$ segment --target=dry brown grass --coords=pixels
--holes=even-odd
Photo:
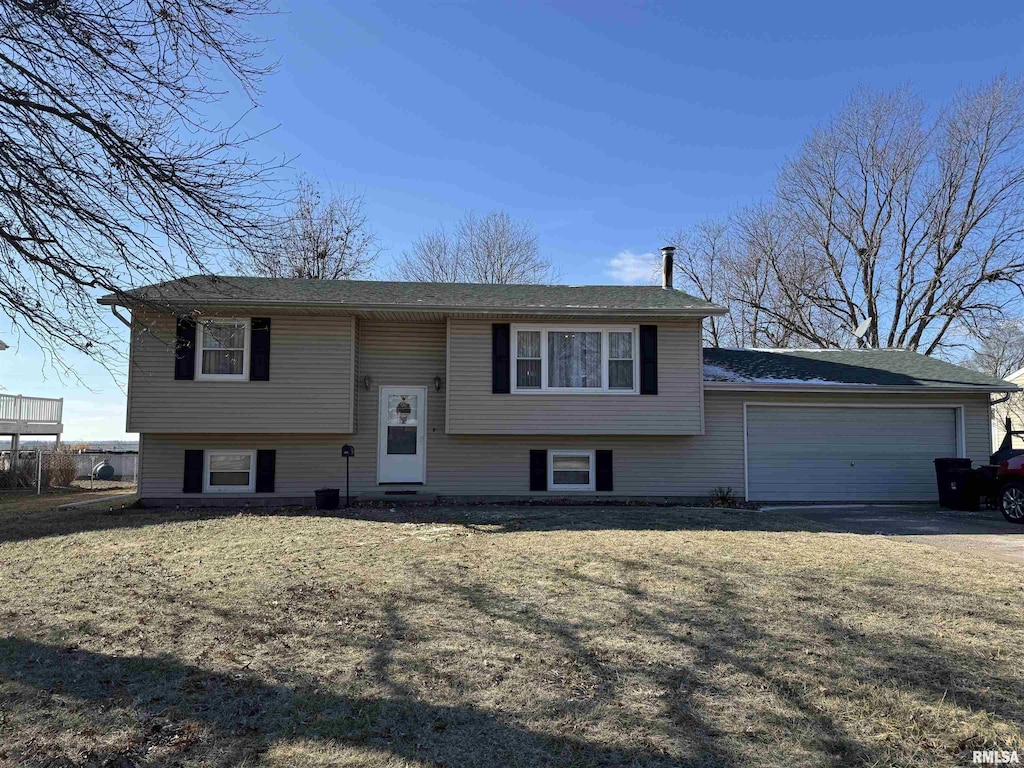
[[[117,506],[124,502],[133,502],[134,487],[121,484],[115,487],[109,483],[101,488],[98,483],[96,488],[80,487],[72,489],[48,490],[37,496],[32,490],[8,491],[0,493],[0,542],[5,539],[4,533],[10,532],[1,526],[28,526],[30,530],[42,524],[44,520],[50,520],[60,531],[62,525],[66,526],[69,517],[63,512],[57,512],[56,507],[64,504],[118,496]]]
[[[966,765],[972,748],[1024,748],[1023,568],[1009,564],[989,565],[956,553],[880,538],[790,530],[797,522],[750,513],[684,509],[483,509],[362,512],[353,517],[134,512],[0,513],[0,763],[51,765],[314,766],[661,765]]]

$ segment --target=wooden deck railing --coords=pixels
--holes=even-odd
[[[17,395],[0,394],[0,423],[23,424],[27,426],[40,427],[51,425],[60,425],[62,421],[63,398],[40,398]]]

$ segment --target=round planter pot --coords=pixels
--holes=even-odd
[[[337,510],[340,506],[340,493],[339,489],[320,489],[315,491],[316,507],[319,510]]]

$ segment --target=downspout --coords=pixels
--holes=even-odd
[[[1000,445],[996,452],[999,453],[1004,450],[1012,449],[1012,442],[1013,436],[1012,425],[1010,416],[1006,416],[1004,426],[1005,433]],[[995,399],[990,399],[989,418],[992,419],[992,406],[1000,404],[1009,400],[1012,392],[1006,392],[1001,398]]]
[[[111,311],[114,316],[123,324],[130,329],[132,328],[131,320],[128,320],[120,314],[116,305],[111,305]]]

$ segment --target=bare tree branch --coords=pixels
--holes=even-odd
[[[349,279],[369,277],[373,266],[382,249],[368,224],[363,196],[335,194],[325,200],[316,184],[307,178],[299,181],[295,199],[283,218],[273,224],[269,240],[258,248],[250,248],[232,257],[232,264],[239,273],[256,276],[319,279]]]
[[[173,0],[161,3],[127,0],[111,5],[90,0],[13,0],[0,5],[0,309],[17,331],[35,341],[58,371],[73,373],[63,357],[69,349],[80,351],[107,365],[119,360],[120,348],[106,314],[94,301],[98,293],[122,293],[135,287],[208,270],[208,264],[229,249],[259,243],[265,236],[266,210],[276,203],[265,186],[271,166],[254,161],[247,152],[250,139],[235,126],[210,125],[203,110],[223,95],[214,89],[219,72],[227,74],[253,99],[268,68],[261,63],[260,41],[242,30],[248,18],[267,12],[264,0]]]
[[[899,346],[931,354],[952,352],[1024,294],[1024,79],[1003,77],[961,94],[930,123],[922,101],[904,88],[891,93],[857,92],[837,117],[814,132],[797,157],[782,168],[772,203],[742,212],[714,239],[729,243],[730,256],[708,256],[711,240],[701,226],[677,239],[682,243],[693,237],[703,245],[693,265],[682,259],[689,285],[732,307],[735,318],[710,325],[711,343],[835,346]],[[862,339],[852,332],[867,317],[873,321]]]
[[[459,222],[452,234],[442,227],[417,239],[410,252],[402,253],[395,267],[396,278],[403,280],[430,282],[460,282],[510,284],[517,283],[550,283],[558,279],[552,265],[540,255],[536,234],[530,225],[512,220],[505,212],[495,211],[482,218],[470,213]]]

